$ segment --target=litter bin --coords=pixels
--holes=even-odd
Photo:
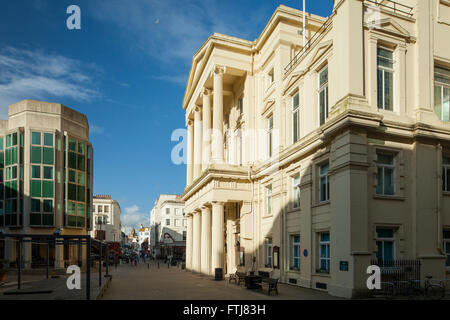
[[[214,280],[219,281],[219,280],[223,280],[223,269],[221,268],[215,268],[215,276]]]

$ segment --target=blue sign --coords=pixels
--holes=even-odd
[[[308,255],[308,250],[306,249],[304,249],[303,253],[304,257],[307,257]]]

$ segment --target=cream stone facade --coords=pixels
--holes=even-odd
[[[89,140],[89,124],[85,115],[60,104],[29,100],[25,100],[9,106],[9,120],[0,120],[0,188],[0,231],[6,234],[21,234],[52,235],[58,229],[61,235],[87,235],[92,227],[93,148]],[[50,245],[49,250],[50,264],[56,268],[86,260],[86,251],[74,244],[67,243],[63,245]],[[24,242],[21,247],[23,267],[43,267],[46,256],[46,243]],[[7,237],[4,241],[0,241],[5,257],[12,266],[16,263],[17,244],[16,239]]]
[[[121,210],[119,202],[116,200],[112,199],[110,195],[95,195],[93,198],[93,212],[94,216],[93,225],[93,229],[90,233],[91,237],[95,239],[104,240],[108,242],[121,242],[121,231],[122,227],[121,220]]]
[[[396,4],[390,1],[343,0],[334,2],[333,13],[327,18],[306,13],[306,46],[302,48],[302,11],[282,6],[278,7],[259,37],[254,42],[219,34],[212,34],[194,56],[183,102],[188,130],[187,181],[183,197],[188,222],[186,259],[187,269],[211,275],[220,267],[226,275],[236,271],[263,270],[283,282],[327,291],[334,296],[353,297],[366,290],[367,268],[373,259],[418,259],[422,262],[421,275],[444,280],[449,269],[450,191],[450,114],[449,107],[450,63],[450,2],[446,0],[398,0]]]

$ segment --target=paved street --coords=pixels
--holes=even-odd
[[[152,262],[148,270],[147,265],[141,262],[137,267],[131,266],[128,264],[121,265],[115,272],[111,283],[104,295],[102,299],[113,300],[163,300],[167,299],[182,300],[186,299],[195,300],[255,300],[278,299],[298,300],[319,299],[337,299],[325,293],[314,290],[283,284],[279,284],[278,289],[279,295],[268,296],[267,294],[252,290],[248,290],[242,285],[238,286],[227,281],[214,281],[209,277],[197,275],[175,267],[168,268],[162,262],[158,270],[156,263]]]

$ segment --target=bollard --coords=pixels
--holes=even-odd
[[[159,264],[159,260],[158,262],[158,270],[160,266]]]
[[[170,267],[170,263],[167,264],[169,270]]]
[[[149,270],[149,263],[147,265]]]

